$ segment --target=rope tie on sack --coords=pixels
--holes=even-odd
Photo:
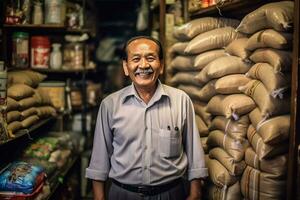
[[[288,86],[284,87],[283,87],[272,91],[270,94],[273,98],[275,98],[279,97],[279,99],[283,99],[283,95],[284,91],[286,91],[288,88]]]
[[[256,127],[257,132],[265,123],[266,123],[272,120],[272,118],[268,120],[267,121],[268,115],[267,115],[263,117],[258,123]]]
[[[226,124],[225,129],[225,134],[227,134],[228,128],[231,121],[231,119],[229,119]]]
[[[225,200],[226,198],[228,186],[225,184],[222,189],[222,200]]]

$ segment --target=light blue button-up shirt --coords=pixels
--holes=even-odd
[[[148,104],[144,103],[137,93],[133,84],[121,90],[110,95],[103,100],[100,106],[94,137],[93,149],[90,164],[86,171],[86,177],[91,179],[104,181],[109,177],[126,184],[151,185],[157,185],[166,183],[180,177],[187,175],[189,180],[197,178],[206,177],[208,174],[204,159],[204,154],[195,120],[194,108],[190,99],[183,91],[161,84],[159,80],[157,88]]]

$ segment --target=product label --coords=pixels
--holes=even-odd
[[[32,57],[31,61],[33,62],[31,64],[33,68],[48,68],[49,56],[49,49],[47,48],[32,48],[31,53]]]

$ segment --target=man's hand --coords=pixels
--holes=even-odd
[[[99,181],[93,180],[93,188],[94,196],[94,200],[105,200],[105,198],[104,185],[105,185],[103,181]]]
[[[186,200],[201,200],[202,193],[201,190],[201,180],[199,179],[195,179],[190,182],[190,191],[189,195]]]

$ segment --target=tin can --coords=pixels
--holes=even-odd
[[[33,36],[31,39],[31,67],[34,68],[48,68],[49,66],[50,48],[50,42],[48,37],[46,36]]]

